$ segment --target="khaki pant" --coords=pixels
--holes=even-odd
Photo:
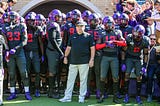
[[[160,44],[160,31],[158,30],[156,30],[156,43],[159,44]]]
[[[65,91],[65,97],[70,98],[72,98],[72,94],[75,81],[76,78],[79,71],[80,81],[80,88],[79,92],[80,91],[79,95],[79,99],[84,100],[87,90],[87,80],[88,76],[89,66],[88,64],[82,64],[76,65],[70,64],[69,66],[69,70],[67,83],[67,87]]]

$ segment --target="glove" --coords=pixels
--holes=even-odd
[[[142,68],[140,72],[142,75],[146,75],[147,70],[146,67],[147,63],[143,63]]]
[[[45,59],[43,55],[41,57],[41,62],[44,62]]]
[[[144,67],[143,66],[140,72],[142,75],[146,75],[147,69]]]
[[[6,63],[7,62],[9,62],[10,56],[10,55],[9,51],[6,51],[5,56]]]
[[[113,48],[114,46],[113,41],[107,41],[106,43],[106,47]]]
[[[123,64],[121,66],[121,71],[124,72],[126,71],[126,66],[127,65]]]
[[[14,54],[16,53],[16,49],[14,48],[10,50],[9,53],[13,55]]]

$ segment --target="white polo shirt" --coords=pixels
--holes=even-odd
[[[156,11],[155,11],[153,12],[152,13],[152,18],[156,19],[160,19],[160,12]],[[160,21],[155,21],[156,23],[156,30],[160,31]]]

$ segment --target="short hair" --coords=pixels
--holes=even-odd
[[[134,7],[136,2],[135,0],[127,0],[126,2]]]
[[[5,2],[0,2],[0,5],[1,9],[4,5],[8,6],[9,5]]]
[[[160,4],[160,0],[156,0],[155,3],[156,4]]]
[[[7,3],[12,2],[13,3],[17,3],[17,0],[8,0]]]

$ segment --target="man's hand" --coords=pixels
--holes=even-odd
[[[90,68],[94,66],[94,59],[90,59],[89,64],[89,66]]]
[[[67,57],[64,57],[63,63],[66,64],[68,64],[68,60]]]

